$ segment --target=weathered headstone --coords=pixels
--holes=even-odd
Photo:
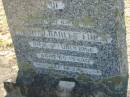
[[[124,10],[124,4],[123,0],[10,0],[3,0],[8,21],[13,41],[15,48],[19,66],[19,75],[17,81],[18,85],[22,91],[22,93],[28,97],[69,97],[67,96],[74,97],[125,97],[126,90],[127,86],[128,73],[127,66],[127,59],[126,48],[125,35]]]

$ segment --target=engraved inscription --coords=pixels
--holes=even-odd
[[[100,36],[95,33],[85,32],[80,32],[72,31],[58,30],[45,30],[42,32],[34,32],[30,33],[26,32],[26,35],[34,37],[34,36],[37,37],[42,37],[40,36],[47,38],[63,39],[69,40],[80,41],[96,42],[107,43],[111,43],[112,39],[111,37],[107,35],[107,38],[100,37]],[[16,35],[20,35],[24,36],[25,34],[25,32],[16,32]]]
[[[38,73],[49,74],[49,76],[55,79],[55,76],[57,78],[73,78],[77,81],[80,80],[84,81],[88,81],[89,79],[93,81],[103,79],[107,79],[110,77],[117,75],[122,74],[126,71],[124,65],[128,62],[125,62],[127,58],[125,58],[125,40],[125,30],[123,25],[123,21],[119,19],[120,15],[122,19],[123,8],[119,8],[118,4],[121,5],[120,0],[3,0],[3,4],[5,4],[5,8],[13,40],[18,60],[19,66],[21,70],[20,70],[19,74],[23,73],[30,70],[38,70],[37,74]],[[33,72],[28,72],[27,76],[28,75]],[[29,68],[25,68],[29,65],[30,64]],[[114,1],[120,1],[118,2],[112,2]],[[113,90],[116,88],[112,88]]]
[[[72,22],[68,21],[70,20],[62,19],[58,19],[51,24],[56,25],[60,25],[69,26],[73,26]],[[48,24],[48,23],[47,22],[47,24]]]
[[[55,54],[42,53],[38,53],[37,56],[39,58],[41,58],[51,60],[63,61],[74,62],[83,63],[90,64],[94,64],[94,61],[89,58],[79,57],[75,56],[71,56],[60,54],[57,55]]]
[[[48,3],[47,7],[52,10],[64,9],[65,7],[65,3],[64,5],[63,1],[55,0],[50,0]]]
[[[70,72],[81,73],[81,72],[85,74],[98,75],[98,76],[102,75],[102,72],[100,70],[92,69],[85,68],[77,67],[68,66],[60,65],[56,64],[58,65],[45,63],[40,63],[34,62],[33,65],[38,68],[51,69],[60,70]]]
[[[43,48],[48,49],[52,49],[63,50],[74,51],[88,53],[98,53],[98,49],[95,47],[91,47],[77,46],[65,44],[57,43],[48,43],[36,41],[32,41],[28,43],[30,44],[29,45],[32,47]]]
[[[95,27],[93,25],[89,26],[87,26],[82,22],[78,22],[76,23],[78,24],[73,24],[77,22],[76,21],[72,20],[74,21],[71,20],[63,19],[57,19],[52,21],[46,20],[42,20],[45,25],[50,25],[50,21],[51,23],[51,25],[55,25],[58,26],[56,25],[61,26],[66,26],[73,27],[77,26],[78,27],[86,28]]]

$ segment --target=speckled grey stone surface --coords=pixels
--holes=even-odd
[[[18,78],[21,79],[25,76],[29,78],[38,74],[46,75],[53,77],[58,80],[71,78],[80,83],[85,83],[89,81],[92,82],[101,82],[107,86],[113,91],[113,90],[119,93],[126,90],[127,78],[128,73],[126,47],[125,33],[124,12],[124,5],[123,0],[36,0],[3,0],[7,17],[15,48],[19,65],[19,74]],[[119,83],[115,82],[119,81]],[[77,90],[78,93],[78,87]]]

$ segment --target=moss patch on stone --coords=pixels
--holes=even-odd
[[[94,19],[93,18],[89,16],[84,16],[86,17],[82,18],[82,21],[83,25],[88,26],[93,26],[94,24]]]
[[[77,80],[81,81],[82,82],[86,82],[91,81],[93,80],[89,78],[91,77],[89,77],[84,74],[80,74],[77,78]]]

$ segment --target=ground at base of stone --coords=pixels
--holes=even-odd
[[[12,91],[7,95],[4,97],[60,97],[62,96],[57,96],[54,94],[55,95],[51,94],[48,95],[54,95],[52,96],[43,96],[49,93],[46,92],[44,95],[44,91],[42,91],[41,95],[39,91],[41,91],[40,88],[41,87],[33,87],[30,91],[30,92],[29,96],[22,96],[22,93],[21,93],[19,88],[15,87],[13,91]],[[104,96],[104,94],[100,92],[99,93],[92,96],[93,95],[87,96],[78,96],[80,95],[76,96],[68,96],[71,97],[130,97],[128,96]],[[40,94],[38,94],[36,96],[36,92]],[[67,96],[63,96],[61,97],[65,97]],[[22,88],[23,88],[23,87],[22,86]],[[42,95],[42,93],[43,93],[43,94]]]
[[[59,80],[56,79],[48,76],[45,77],[45,74],[44,77],[40,75],[36,75],[33,79],[33,81],[29,81],[32,80],[32,78],[30,79],[24,79],[22,78],[21,80],[17,80],[17,83],[9,82],[8,81],[4,83],[4,86],[7,92],[7,95],[4,97],[127,97],[125,92],[121,94],[115,94],[115,92],[112,92],[108,90],[109,89],[103,86],[105,85],[100,84],[96,84],[92,82],[88,82],[87,84],[81,83],[76,83],[75,87],[73,89],[70,93],[69,96],[63,96],[65,95],[60,96],[58,96],[62,94],[60,93],[63,93],[64,89],[60,89],[58,86]]]

